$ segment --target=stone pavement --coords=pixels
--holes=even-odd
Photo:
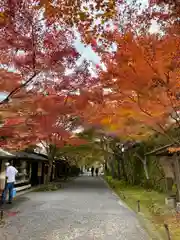
[[[100,178],[86,176],[82,176],[69,183],[61,190],[54,192],[31,192],[18,198],[13,204],[11,211],[18,214],[15,214],[7,218],[4,226],[0,226],[0,240],[148,240],[150,239],[145,232],[140,226],[135,214],[126,208],[122,202],[117,198]]]

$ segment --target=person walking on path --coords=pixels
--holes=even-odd
[[[10,204],[12,203],[13,195],[13,191],[15,180],[16,174],[17,176],[18,171],[13,165],[12,167],[12,162],[8,162],[10,163],[6,163],[7,168],[6,169],[6,174],[5,187],[2,194],[2,204],[4,204],[6,200],[7,193],[9,190],[9,199],[8,203]]]
[[[97,167],[95,171],[96,175],[97,177],[98,175],[99,169]]]
[[[91,175],[94,176],[94,167],[92,165],[91,171]]]

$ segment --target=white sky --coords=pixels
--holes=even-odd
[[[80,57],[79,62],[83,61],[85,59],[95,64],[100,64],[101,62],[101,60],[99,56],[92,50],[91,46],[89,46],[85,47],[83,43],[80,40],[80,36],[77,32],[77,39],[75,41],[74,45],[79,53],[81,54],[81,59]],[[155,32],[159,31],[158,25],[157,25],[156,21],[152,21],[152,25],[150,29],[150,32]],[[139,0],[139,2],[143,5],[141,6],[142,8],[145,7],[147,5],[149,0]],[[131,2],[133,0],[127,0],[127,2]]]

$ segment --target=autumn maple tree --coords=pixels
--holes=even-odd
[[[116,43],[118,47],[116,52],[109,57],[106,54],[103,59],[106,64],[107,70],[101,73],[100,77],[103,87],[111,89],[111,93],[109,93],[109,100],[117,101],[117,111],[121,112],[121,114],[128,111],[134,113],[134,119],[139,121],[158,131],[165,133],[170,117],[174,119],[178,125],[178,110],[179,100],[178,96],[179,90],[179,59],[178,55],[179,51],[179,38],[175,35],[171,35],[167,34],[161,37],[157,35],[148,33],[143,36],[137,34],[130,31],[123,34],[116,34]]]
[[[105,131],[135,139],[141,139],[156,131],[166,135],[166,131],[170,124],[169,120],[173,119],[177,126],[180,126],[178,109],[179,105],[179,96],[180,60],[179,56],[180,46],[177,24],[175,24],[175,15],[178,16],[178,8],[175,4],[169,9],[168,16],[161,12],[157,13],[153,7],[159,3],[159,7],[163,1],[151,1],[149,6],[139,14],[139,5],[126,4],[122,1],[67,1],[29,1],[23,1],[3,0],[0,10],[0,91],[6,94],[4,98],[0,103],[1,119],[1,126],[0,130],[2,147],[14,149],[21,149],[40,142],[45,145],[49,154],[49,163],[52,167],[52,164],[56,147],[62,147],[68,144],[82,144],[80,140],[72,138],[72,130],[79,125],[88,126],[103,127]],[[88,71],[88,65],[86,61],[78,68],[76,64],[79,55],[73,47],[73,43],[75,39],[74,29],[78,30],[84,42],[90,44],[93,50],[99,54],[106,69],[102,70],[100,66],[96,65],[96,73],[98,77],[93,78]],[[166,22],[161,34],[153,34],[149,32],[151,20],[157,18],[160,22]],[[107,48],[113,44],[117,47],[113,52]],[[113,27],[103,25],[110,19]],[[94,25],[94,19],[98,20],[97,26]],[[71,74],[66,73],[68,69],[72,70]]]
[[[180,8],[178,0],[150,0],[149,2],[151,7],[155,7],[156,6],[160,7],[160,10],[163,17],[163,13],[166,8],[166,21],[169,18],[176,18],[180,16]]]
[[[56,154],[59,148],[63,148],[64,146],[71,145],[76,146],[82,144],[87,144],[84,140],[74,136],[73,131],[77,127],[79,126],[79,121],[74,113],[78,106],[78,101],[76,95],[74,99],[73,95],[69,96],[67,101],[67,95],[59,96],[55,94],[49,94],[45,97],[42,93],[36,96],[32,94],[28,93],[26,97],[23,98],[23,102],[17,101],[16,104],[13,100],[12,104],[8,104],[6,109],[7,113],[16,113],[15,117],[9,117],[3,124],[1,128],[1,146],[6,149],[13,150],[21,150],[29,147],[30,146],[37,146],[42,145],[48,157],[49,167],[48,176],[50,177],[46,180],[50,179],[52,167],[52,164],[55,159]],[[21,116],[17,117],[18,110]]]
[[[78,144],[78,139],[73,139],[71,129],[67,128],[71,121],[76,107],[84,106],[77,103],[77,97],[76,91],[82,86],[87,86],[90,78],[87,71],[87,67],[85,63],[78,67],[76,65],[76,61],[79,56],[73,46],[74,35],[72,31],[60,26],[63,19],[50,18],[43,13],[43,9],[35,6],[35,1],[27,1],[29,2],[7,0],[2,2],[2,7],[0,10],[0,31],[1,35],[0,44],[0,61],[1,65],[0,74],[0,87],[1,93],[6,97],[0,102],[1,120],[1,126],[0,130],[1,138],[1,147],[12,150],[23,149],[33,144],[34,145],[41,142],[45,143],[49,150],[48,154],[50,167],[50,171],[52,165],[54,146],[61,147],[65,144]],[[67,69],[73,69],[73,74],[69,75],[66,72]],[[66,25],[65,21],[62,26]]]
[[[153,33],[140,26],[143,18],[142,16],[121,31],[116,31],[112,34],[108,33],[109,38],[116,46],[116,50],[113,52],[102,53],[102,61],[105,65],[106,70],[99,70],[99,78],[101,83],[98,87],[102,89],[103,102],[99,103],[95,102],[88,106],[89,110],[83,114],[90,122],[103,127],[105,131],[113,132],[115,135],[125,139],[144,140],[155,132],[162,134],[173,144],[179,144],[179,137],[175,138],[169,134],[169,129],[178,127],[178,130],[180,125],[179,108],[179,95],[180,87],[179,83],[180,77],[180,60],[179,56],[180,50],[180,41],[176,22],[168,14],[168,20],[159,33]],[[154,17],[150,14],[145,25],[147,26]],[[165,21],[165,15],[156,15],[160,18],[160,23]]]

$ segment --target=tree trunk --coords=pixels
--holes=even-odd
[[[57,165],[55,165],[55,179],[58,179],[58,176]]]
[[[127,182],[128,180],[125,168],[124,160],[124,156],[122,156],[121,160],[121,164],[123,175],[125,181]]]
[[[144,171],[146,179],[149,180],[149,175],[147,165],[147,158],[145,155],[144,159],[138,154],[135,155],[140,159],[143,164]]]
[[[46,182],[44,183],[48,184],[51,180],[51,176],[53,164],[53,161],[51,160],[49,160],[48,173],[46,178]]]
[[[175,174],[177,189],[177,201],[180,201],[180,165],[178,157],[178,155],[175,155],[175,164],[174,162],[175,170],[174,168],[175,172]]]
[[[67,170],[69,169],[67,165],[65,167],[65,180],[69,179],[68,178],[69,171]]]
[[[110,164],[111,170],[111,174],[114,179],[116,176],[115,172],[114,159],[115,158],[111,157]]]
[[[143,164],[145,175],[147,180],[149,180],[149,175],[147,165],[147,161],[146,156],[144,160],[143,159]]]
[[[120,159],[118,155],[117,156],[117,166],[118,180],[122,179],[121,178],[121,174],[120,163]]]
[[[107,172],[108,171],[107,160],[105,157],[104,168],[105,168],[105,172]]]

